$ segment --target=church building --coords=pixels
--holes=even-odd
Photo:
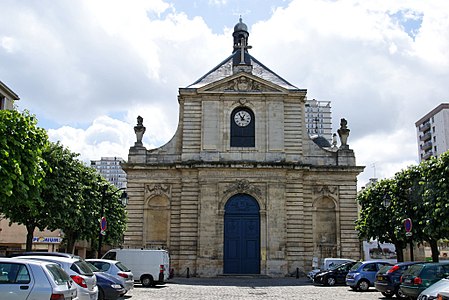
[[[129,151],[128,162],[122,165],[127,174],[128,210],[128,227],[124,239],[124,247],[135,248],[166,249],[170,252],[171,265],[176,275],[185,275],[188,269],[191,276],[209,277],[225,274],[258,274],[272,276],[289,276],[298,270],[306,272],[312,268],[312,260],[327,257],[338,257],[360,259],[360,245],[354,225],[357,215],[356,193],[357,189],[357,176],[364,168],[356,165],[354,153],[347,144],[349,130],[345,119],[341,119],[339,131],[340,146],[335,136],[332,143],[321,137],[311,138],[307,132],[305,122],[305,104],[307,90],[298,88],[274,73],[249,53],[247,26],[240,19],[233,32],[233,53],[217,66],[191,85],[179,89],[179,123],[176,133],[168,143],[156,149],[146,149],[141,142],[145,130],[144,121],[140,116],[134,128],[137,140]]]

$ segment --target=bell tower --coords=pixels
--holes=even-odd
[[[248,29],[246,24],[242,22],[242,18],[240,18],[238,23],[234,26],[233,39],[234,43],[233,48],[233,74],[243,71],[250,73],[252,72],[251,60],[247,50],[253,48],[248,45],[248,40],[249,34]]]

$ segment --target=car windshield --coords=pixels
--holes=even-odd
[[[79,260],[79,261],[74,262],[75,268],[72,264],[71,269],[73,270],[81,275],[91,276],[93,275],[93,271],[92,270],[89,266],[86,261]]]
[[[64,285],[71,280],[70,278],[64,270],[56,264],[50,264],[46,265],[46,268],[52,276],[54,280],[54,282],[58,285]]]
[[[114,265],[118,266],[116,267],[120,269],[119,270],[123,271],[124,272],[128,272],[131,270],[123,264],[124,263],[118,262]]]
[[[342,264],[337,264],[329,268],[329,270],[335,270],[344,265],[345,264],[347,263],[340,263]]]
[[[86,263],[93,272],[97,272],[101,271],[101,270],[91,263],[86,261]]]
[[[393,267],[392,265],[385,265],[381,267],[379,271],[379,273],[385,273]]]
[[[415,264],[417,265],[412,265],[409,269],[404,272],[403,276],[409,275],[414,276],[419,276],[419,275],[424,267],[424,265],[422,264]]]
[[[352,271],[356,271],[362,264],[362,262],[358,262],[349,270]]]

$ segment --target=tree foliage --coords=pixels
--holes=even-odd
[[[44,203],[41,197],[42,182],[45,175],[43,168],[45,162],[42,158],[42,152],[48,142],[47,134],[44,129],[37,127],[37,119],[26,111],[23,114],[13,110],[0,110],[0,212],[5,217],[9,219],[11,223],[16,223],[25,225],[27,229],[27,239],[26,237],[27,250],[31,250],[31,246],[34,229],[39,226],[39,214]]]
[[[107,235],[104,239],[105,243],[119,244],[126,227],[126,215],[124,207],[119,202],[119,191],[94,170],[78,159],[78,155],[65,148],[59,143],[49,143],[45,130],[37,127],[37,119],[27,112],[21,113],[14,111],[0,111],[0,183],[0,213],[11,222],[25,225],[27,229],[26,250],[31,250],[34,228],[54,230],[62,229],[68,252],[73,252],[75,242],[79,240],[97,241],[100,230],[101,207],[104,203],[104,213],[108,221]]]
[[[409,217],[412,221],[412,238],[414,243],[428,242],[431,248],[433,261],[438,261],[438,253],[437,240],[449,238],[449,204],[446,199],[449,199],[449,151],[439,157],[423,162],[416,166],[411,166],[395,174],[394,178],[382,180],[361,192],[356,199],[361,206],[360,216],[356,222],[356,228],[361,239],[377,239],[381,242],[389,242],[395,244],[398,255],[398,260],[402,260],[402,251],[408,240],[405,233],[404,220]],[[382,201],[387,195],[391,200],[389,207],[382,206]]]

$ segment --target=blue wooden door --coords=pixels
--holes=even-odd
[[[224,233],[224,274],[260,274],[260,223],[259,206],[256,200],[251,196],[244,194],[237,194],[229,199],[225,206]]]

